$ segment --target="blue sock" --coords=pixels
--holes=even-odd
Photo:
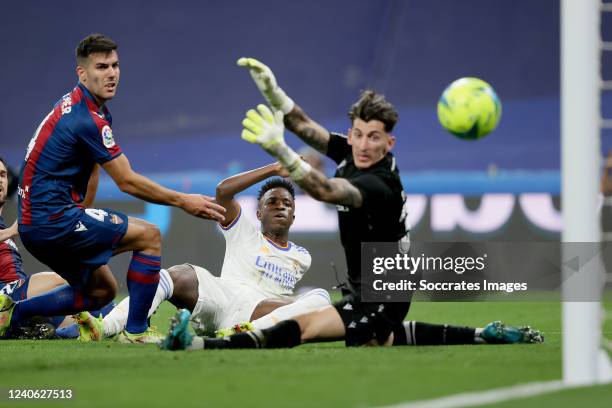
[[[100,309],[96,310],[92,310],[88,312],[93,316],[97,318],[100,316],[104,317],[105,316],[117,305],[113,302],[111,302],[106,305]]]
[[[53,316],[55,317],[50,317],[48,318],[49,322],[50,323],[56,328],[64,321],[65,317],[66,316]]]
[[[127,283],[129,295],[129,310],[126,331],[133,334],[143,333],[148,328],[147,316],[157,289],[158,283],[160,278],[159,273],[161,262],[161,257],[134,252],[129,267],[127,278]]]
[[[74,289],[69,285],[63,285],[37,296],[17,302],[12,314],[11,325],[13,325],[35,316],[62,316],[74,314],[90,308],[94,308],[98,306],[93,300],[85,297],[78,291]]]
[[[101,309],[89,311],[91,315],[97,318],[101,315],[103,317],[107,315],[116,305],[114,302],[110,302]],[[66,317],[67,316],[56,316],[48,318],[50,324],[51,324],[56,328],[56,332],[58,330],[63,331],[68,329],[73,325],[70,325],[60,329],[59,327]],[[68,336],[63,336],[65,335],[58,334],[59,337],[65,337],[72,338],[72,335]],[[78,336],[78,327],[76,324],[77,330],[77,338]],[[71,330],[70,333],[74,333]]]
[[[57,320],[53,320],[57,318],[52,318],[52,323],[56,328],[55,333],[57,337],[64,338],[78,338],[79,334],[79,330],[78,325],[74,323],[64,327],[58,329],[59,323],[60,325],[64,318],[63,316]],[[99,310],[90,311],[91,316],[97,317],[101,315],[103,317],[107,315],[116,305],[114,302],[111,302]]]
[[[62,338],[78,338],[79,334],[79,329],[77,324],[72,324],[62,328],[57,328],[55,332],[56,336]]]

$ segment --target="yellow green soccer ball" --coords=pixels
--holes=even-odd
[[[464,77],[452,82],[444,91],[439,100],[437,108],[438,117],[441,124],[448,132],[464,140],[477,140],[492,132],[497,126],[500,120],[502,112],[501,104],[498,97],[492,87],[486,82],[480,79],[471,77]]]

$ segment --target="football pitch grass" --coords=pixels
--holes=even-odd
[[[376,348],[346,348],[339,342],[307,345],[288,350],[215,350],[199,352],[162,352],[152,345],[124,345],[108,341],[85,344],[65,340],[43,341],[0,341],[0,406],[120,407],[124,406],[175,407],[356,407],[379,406],[440,397],[459,393],[480,391],[530,382],[561,379],[561,309],[559,303],[549,302],[428,303],[415,302],[408,316],[411,320],[477,326],[496,320],[517,324],[529,324],[545,332],[545,343],[532,345],[498,345]],[[525,407],[573,407],[583,404],[593,407],[609,407],[612,400],[612,385],[566,390],[546,395],[492,405],[500,407],[520,406]],[[7,390],[12,389],[72,389],[74,394],[72,401],[42,402],[6,400]],[[153,323],[165,332],[174,308],[166,303],[153,318]],[[606,336],[612,339],[612,325],[608,319],[605,328]],[[612,315],[612,303],[606,303],[607,312]]]

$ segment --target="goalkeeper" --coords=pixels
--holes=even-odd
[[[360,258],[361,242],[398,242],[405,247],[409,246],[408,233],[405,224],[405,195],[394,156],[391,152],[396,140],[392,132],[398,118],[395,108],[381,95],[369,90],[362,93],[358,101],[351,106],[349,113],[351,124],[347,137],[330,132],[314,121],[279,87],[273,74],[267,66],[252,58],[240,58],[237,64],[248,69],[257,86],[274,111],[263,105],[248,111],[243,123],[242,138],[261,147],[280,162],[291,178],[308,194],[317,200],[336,205],[338,210],[340,237],[344,249],[348,270],[348,285],[343,292],[345,296],[333,305],[279,323],[271,328],[238,334],[222,339],[211,339],[191,336],[186,329],[189,313],[181,310],[173,320],[169,335],[164,344],[170,349],[225,348],[271,348],[292,347],[305,342],[344,339],[347,346],[370,345],[435,344],[467,344],[488,341],[515,342],[532,340],[535,332],[528,329],[506,328],[498,322],[488,326],[482,333],[473,328],[410,322],[403,323],[410,305],[409,297],[404,302],[384,303],[366,303],[361,300]],[[285,126],[308,144],[337,163],[336,175],[331,179],[314,169],[284,142]]]

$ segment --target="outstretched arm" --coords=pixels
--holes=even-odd
[[[272,113],[266,105],[257,105],[257,111],[250,109],[242,123],[244,127],[242,134],[242,138],[252,143],[258,144],[271,155],[277,158],[295,182],[315,199],[334,204],[344,205],[357,208],[361,206],[363,202],[361,191],[345,179],[337,178],[330,179],[317,170],[313,168],[286,144],[284,140],[284,129],[282,112],[278,111]]]
[[[168,205],[174,206],[182,209],[192,215],[202,218],[215,220],[220,222],[224,221],[225,208],[215,203],[212,197],[196,194],[187,194],[168,189],[149,179],[133,171],[126,156],[120,155],[114,159],[103,164],[102,166],[115,182],[121,191],[152,203]]]
[[[363,202],[362,192],[347,180],[342,178],[329,178],[319,171],[312,167],[301,179],[295,181],[299,186],[310,195],[317,200],[333,204],[342,205],[355,208],[360,208]]]
[[[272,176],[279,176],[284,177],[289,176],[278,162],[235,175],[225,179],[218,184],[216,190],[216,202],[226,209],[225,217],[225,221],[220,223],[224,227],[232,223],[238,215],[240,211],[240,205],[234,198],[235,195],[253,185]]]
[[[327,154],[328,145],[330,137],[329,131],[313,120],[297,105],[295,105],[294,109],[284,117],[284,122],[287,128],[306,143],[318,151],[323,154]]]
[[[327,130],[308,116],[278,85],[275,76],[269,67],[254,58],[240,58],[237,63],[240,66],[248,68],[251,75],[256,85],[269,104],[277,111],[282,111],[285,116],[284,121],[287,128],[316,150],[324,154],[327,154],[327,147],[330,136]]]

